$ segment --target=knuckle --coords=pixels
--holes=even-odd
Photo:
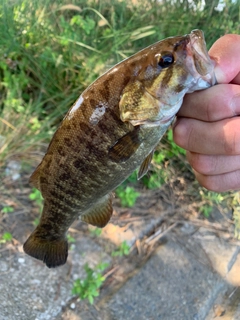
[[[227,34],[222,37],[222,41],[224,40],[226,44],[227,42],[228,46],[232,44],[233,45],[235,46],[237,41],[238,43],[240,39],[240,36],[237,34]]]
[[[173,131],[173,139],[176,144],[183,148],[186,148],[186,144],[187,128],[185,124],[184,119],[179,119],[176,125],[174,126]]]
[[[236,130],[232,130],[232,132],[231,136],[227,139],[223,139],[224,143],[224,151],[226,155],[236,155],[240,153],[240,138],[239,134]],[[228,129],[231,130],[231,128]]]
[[[218,176],[212,176],[202,175],[202,176],[197,178],[197,179],[202,186],[207,189],[214,192],[222,192],[226,190],[224,190],[224,186],[221,182]]]
[[[217,159],[215,156],[201,155],[203,154],[193,153],[189,152],[187,155],[188,160],[193,169],[199,173],[204,175],[213,174],[215,171],[217,163]]]
[[[201,185],[205,188],[211,191],[221,193],[219,192],[224,192],[236,190],[240,190],[240,170],[238,170],[229,173],[209,176],[210,175],[203,175],[196,173],[195,174],[196,178]]]

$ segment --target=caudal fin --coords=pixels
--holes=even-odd
[[[67,239],[63,238],[56,240],[48,240],[38,237],[36,230],[35,230],[26,241],[23,246],[24,251],[29,255],[39,260],[41,260],[48,266],[46,267],[52,268],[60,266],[66,263],[67,258],[68,254],[68,246]]]

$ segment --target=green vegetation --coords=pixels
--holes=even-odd
[[[240,193],[238,192],[236,192],[233,197],[232,202],[233,212],[233,216],[235,227],[235,236],[239,241],[240,239]]]
[[[102,229],[100,228],[94,227],[92,228],[91,226],[90,230],[90,234],[94,237],[99,237],[101,235],[102,231]]]
[[[43,198],[40,191],[38,189],[34,188],[30,194],[29,197],[30,200],[35,202],[38,207],[39,207],[40,211],[42,210],[43,202]]]
[[[228,194],[220,194],[201,188],[203,189],[200,189],[199,193],[201,197],[201,199],[203,203],[200,207],[200,212],[205,216],[203,217],[209,218],[214,206],[216,206],[222,203],[228,196]]]
[[[72,294],[76,295],[81,299],[88,299],[89,303],[93,305],[94,299],[94,298],[98,296],[101,285],[105,282],[105,278],[103,275],[104,270],[108,267],[108,263],[104,263],[102,262],[93,268],[92,268],[87,264],[84,265],[84,269],[87,276],[83,279],[79,279],[75,280],[73,285]]]
[[[167,183],[168,179],[170,178],[170,174],[168,170],[166,169],[165,164],[170,161],[174,158],[179,158],[179,155],[185,155],[185,150],[177,146],[173,141],[173,134],[171,129],[169,129],[166,135],[168,140],[164,140],[166,141],[162,143],[162,149],[155,152],[153,156],[152,165],[152,170],[150,171],[151,175],[145,175],[143,178],[143,182],[145,186],[149,189],[156,189],[160,187],[165,183]]]
[[[121,257],[125,255],[126,257],[130,252],[131,247],[128,245],[126,241],[123,241],[115,251],[113,251],[111,255],[114,257],[118,256]]]
[[[2,213],[5,214],[3,213],[7,214],[12,212],[15,210],[10,206],[5,206],[1,209],[1,213]]]
[[[136,191],[135,191],[134,187],[126,186],[123,184],[116,189],[116,195],[119,197],[121,204],[122,207],[133,207],[136,201],[140,194]]]
[[[204,30],[208,49],[221,36],[227,33],[240,33],[240,10],[239,1],[230,1],[206,0],[204,6],[200,0],[186,1],[188,0],[176,1],[171,0],[153,1],[145,0],[141,1],[113,0],[100,1],[94,0],[11,0],[0,0],[0,168],[0,182],[5,173],[5,168],[10,160],[16,159],[22,163],[22,170],[31,171],[40,161],[54,132],[67,111],[84,89],[101,74],[118,62],[145,47],[168,36],[185,34],[196,28]],[[185,159],[185,151],[174,144],[170,129],[153,156],[153,161],[148,174],[140,182],[145,188],[155,189],[175,178],[169,168],[178,167],[182,173],[188,171]],[[92,304],[105,280],[104,273],[107,263],[101,263],[92,269],[87,263],[84,267],[86,275],[84,279],[77,279],[74,283],[72,293],[83,299],[87,299]],[[117,188],[116,193],[124,207],[133,207],[139,195],[136,189],[137,175],[135,171],[126,182]],[[225,198],[212,192],[207,192],[198,187],[195,191],[195,197],[201,204],[200,210],[206,218],[210,216],[213,205],[221,203]],[[234,197],[232,204],[234,208],[235,233],[240,239],[240,203],[239,194]],[[34,188],[28,198],[42,211],[43,201],[40,192]],[[124,241],[111,255],[121,257],[130,253],[130,247]],[[0,237],[0,245],[12,240],[12,233],[4,232]],[[4,215],[13,212],[13,207],[1,205],[0,214]],[[90,231],[93,236],[99,236],[102,230],[97,228]],[[215,10],[220,2],[227,3],[222,11]],[[68,234],[68,241],[73,244],[75,239]],[[40,222],[38,217],[33,222],[35,226]]]
[[[69,234],[67,234],[67,237],[68,243],[75,243],[76,241],[74,237],[73,237]]]
[[[1,236],[0,241],[0,245],[3,244],[4,244],[12,240],[12,234],[8,232],[6,232]]]
[[[13,1],[1,0],[0,5],[0,77],[1,81],[0,118],[0,164],[4,165],[9,158],[17,157],[32,165],[38,163],[42,155],[43,146],[48,143],[57,125],[76,98],[86,87],[102,73],[117,62],[152,43],[168,36],[187,33],[194,28],[203,28],[209,46],[218,38],[225,33],[239,33],[239,2],[226,1],[226,7],[221,11],[214,10],[220,1],[206,1],[206,5],[202,7],[202,1],[176,1],[173,5],[171,0],[165,0],[160,3],[153,1],[140,1],[135,4],[128,1],[99,1],[73,0],[70,5],[68,0],[57,0],[53,2],[49,0],[30,1],[26,0],[17,0]]]
[[[152,43],[171,35],[184,34],[195,28],[203,29],[208,47],[218,38],[226,33],[239,33],[239,21],[240,11],[239,2],[223,1],[226,5],[222,11],[216,9],[221,1],[206,1],[204,6],[201,1],[195,0],[190,2],[186,0],[180,1],[165,0],[160,3],[155,1],[139,1],[135,4],[131,2],[114,0],[110,1],[73,0],[70,5],[68,0],[41,0],[37,1],[19,0],[12,1],[0,0],[0,80],[1,97],[0,102],[0,168],[4,168],[10,159],[15,158],[33,167],[39,162],[57,126],[70,106],[84,89],[101,74],[116,63]],[[185,153],[173,143],[171,129],[161,145],[161,149],[155,153],[149,175],[145,176],[142,180],[146,188],[153,189],[158,188],[168,181],[170,174],[165,164],[179,158]],[[120,198],[123,206],[133,206],[139,194],[131,187],[120,186],[116,193]],[[42,201],[36,190],[29,195],[41,209]],[[204,215],[209,215],[208,209],[203,208]],[[184,166],[181,160],[173,165]],[[131,178],[127,181],[136,181],[136,178]]]
[[[12,1],[0,0],[0,88],[1,92],[0,103],[0,177],[4,176],[4,170],[11,158],[22,162],[22,170],[27,167],[29,171],[39,163],[56,128],[71,105],[83,90],[101,74],[116,63],[145,47],[159,40],[169,36],[189,33],[190,30],[197,28],[203,29],[208,47],[221,36],[227,33],[240,33],[239,19],[240,15],[239,1],[206,1],[194,0],[190,2],[186,0],[180,1],[164,0],[160,2],[147,0],[134,2],[114,0],[110,1],[78,0],[69,1],[65,0],[32,0],[16,0]],[[184,151],[173,143],[171,130],[169,130],[153,158],[153,162],[148,175],[141,179],[145,187],[151,189],[159,188],[171,178],[171,172],[167,169],[173,165],[186,170]],[[136,173],[128,179],[130,186],[120,186],[116,192],[123,206],[132,207],[139,195],[134,186],[136,182]],[[42,200],[38,191],[33,189],[29,199],[36,202],[41,210]],[[206,217],[210,215],[211,202],[207,199],[201,210]],[[2,207],[1,213],[11,213],[11,207]],[[226,3],[222,10],[216,9],[220,3]]]
[[[36,227],[39,223],[40,219],[40,215],[42,211],[43,205],[43,198],[40,191],[38,189],[34,188],[33,188],[31,193],[29,195],[29,199],[36,204],[39,209],[39,216],[34,219],[33,224]]]

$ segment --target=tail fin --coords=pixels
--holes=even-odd
[[[29,255],[35,258],[43,261],[47,266],[47,267],[52,268],[60,266],[66,263],[67,258],[68,254],[68,244],[66,238],[62,238],[55,240],[51,240],[43,239],[37,235],[37,228],[30,236],[24,244],[23,247],[24,251]]]

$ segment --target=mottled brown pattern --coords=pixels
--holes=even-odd
[[[44,206],[39,226],[35,230],[30,236],[24,245],[25,252],[32,256],[45,262],[48,267],[54,267],[64,264],[67,258],[67,246],[66,233],[73,221],[80,215],[83,221],[101,227],[105,226],[112,215],[111,192],[138,167],[143,163],[140,174],[146,173],[151,160],[152,152],[156,146],[178,110],[184,95],[188,90],[185,81],[188,76],[188,85],[196,82],[185,62],[187,56],[189,68],[194,68],[194,64],[205,70],[212,70],[212,64],[204,50],[205,45],[200,30],[186,36],[170,38],[159,42],[143,50],[113,67],[84,91],[67,114],[55,134],[41,163],[32,175],[30,180],[32,184],[40,190],[44,198]],[[197,63],[193,60],[194,54],[188,54],[195,49],[190,46],[191,37],[196,37],[206,57],[205,62]],[[171,52],[174,56],[174,63],[168,68],[160,68],[158,64],[159,56],[165,52]],[[133,119],[129,118],[129,110]]]

